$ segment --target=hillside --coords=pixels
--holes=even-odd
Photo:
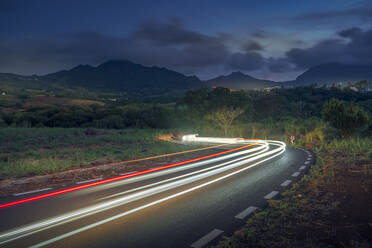
[[[330,63],[328,64],[324,64],[312,67],[297,77],[295,80],[284,83],[284,85],[293,86],[300,86],[312,84],[322,85],[325,84],[330,85],[336,83],[341,83],[356,82],[364,80],[372,81],[372,65],[354,65],[348,64]]]
[[[204,82],[209,86],[214,87],[224,87],[232,89],[243,90],[247,90],[260,89],[268,87],[272,87],[278,85],[275,82],[267,80],[261,80],[245,74],[239,71],[235,72],[233,72],[230,74],[226,76],[220,76],[210,80]]]
[[[201,81],[195,76],[189,77],[177,72],[169,70],[165,68],[154,67],[149,67],[127,61],[116,60],[112,60],[95,67],[87,65],[80,65],[70,70],[66,70],[46,75],[41,77],[44,81],[66,85],[70,87],[81,87],[89,89],[108,91],[133,91],[146,90],[156,92],[160,92],[172,90],[184,90],[201,87]]]
[[[334,63],[319,65],[311,68],[297,77],[295,80],[286,82],[277,82],[266,80],[258,79],[238,71],[225,76],[221,76],[205,81],[201,81],[197,76],[187,76],[171,70],[154,66],[150,67],[122,60],[110,60],[96,67],[88,65],[79,65],[69,70],[64,70],[41,76],[37,75],[25,76],[8,73],[0,73],[0,91],[8,92],[14,90],[21,91],[27,89],[47,91],[51,94],[74,95],[79,94],[89,95],[98,93],[105,94],[112,93],[116,95],[124,92],[128,93],[130,98],[149,98],[153,99],[178,97],[188,90],[206,87],[224,87],[239,90],[252,90],[283,85],[283,86],[292,87],[314,84],[322,85],[324,84],[331,85],[335,83],[340,83],[357,82],[363,80],[372,81],[372,66],[366,65],[353,65]]]

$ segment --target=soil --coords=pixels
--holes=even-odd
[[[229,248],[254,247],[297,247],[306,248],[319,247],[323,248],[338,247],[349,247],[366,248],[372,247],[372,158],[366,154],[346,154],[335,151],[319,152],[318,157],[323,161],[322,166],[318,165],[312,168],[310,176],[304,178],[291,189],[283,193],[283,198],[279,200],[269,200],[269,207],[265,210],[257,213],[249,219],[245,227],[235,232],[232,237],[227,237],[216,246]]]

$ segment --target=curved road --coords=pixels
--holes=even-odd
[[[308,151],[286,147],[283,142],[233,139],[210,139],[189,137],[188,141],[231,143],[234,149],[204,158],[197,159],[165,168],[157,168],[141,175],[137,173],[110,180],[112,182],[86,184],[82,189],[64,191],[53,196],[46,194],[14,199],[10,202],[0,204],[0,247],[136,247],[203,247],[213,244],[223,235],[228,235],[243,225],[248,217],[258,208],[265,206],[266,200],[278,197],[280,191],[284,190],[301,177],[313,161],[313,155]],[[34,200],[35,196],[44,199]]]

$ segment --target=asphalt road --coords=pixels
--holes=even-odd
[[[255,145],[244,150],[236,151],[223,155],[168,169],[75,191],[60,195],[0,209],[0,247],[131,247],[135,248],[146,247],[203,247],[213,244],[224,235],[229,235],[244,224],[254,210],[265,206],[267,198],[280,196],[276,193],[284,190],[303,175],[313,161],[313,154],[300,149],[286,148],[285,152],[274,158],[269,158],[279,152],[268,155],[267,152],[276,150],[277,146],[272,144],[266,147]],[[21,195],[19,199],[26,197]]]

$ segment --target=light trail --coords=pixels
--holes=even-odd
[[[151,196],[190,184],[202,180],[216,176],[230,170],[239,169],[228,174],[191,188],[161,199],[130,210],[120,214],[118,218],[178,196],[216,182],[246,170],[282,154],[285,150],[285,143],[276,141],[246,140],[240,140],[236,143],[249,144],[241,147],[247,148],[255,144],[259,145],[255,148],[241,151],[231,154],[227,154],[222,157],[209,159],[219,161],[236,156],[244,155],[239,158],[216,165],[212,167],[203,169],[183,175],[172,178],[124,192],[106,197],[104,198],[110,198],[119,196],[121,197],[98,204],[66,214],[33,224],[26,226],[4,233],[0,235],[0,245],[44,230],[50,228],[94,214]],[[238,169],[240,167],[260,159],[260,161],[248,166]],[[275,149],[268,151],[270,145],[279,146]],[[207,161],[195,163],[192,166],[199,166]],[[128,193],[129,195],[120,196]],[[238,148],[231,150],[240,150]],[[222,152],[227,153],[228,151]]]
[[[45,246],[56,242],[69,237],[96,227],[115,220],[144,209],[161,203],[185,194],[207,186],[227,178],[235,175],[244,171],[260,164],[278,156],[285,152],[285,146],[284,144],[284,149],[277,149],[276,154],[271,156],[251,165],[246,167],[215,179],[199,185],[177,193],[160,199],[146,204],[130,210],[91,224],[77,229],[61,235],[34,245],[30,248],[37,248]]]
[[[3,204],[0,204],[0,209],[17,205],[29,202],[46,198],[67,193],[78,190],[91,187],[108,183],[124,179],[129,178],[154,172],[167,169],[186,164],[214,157],[221,155],[253,146],[253,144],[249,144],[244,146],[217,153],[184,161],[177,163],[163,166],[138,172],[133,173],[107,179],[102,180],[95,182],[90,183],[61,190],[45,194],[40,195],[19,200]]]
[[[252,157],[265,152],[270,148],[267,146],[259,146],[257,150],[262,149],[262,151],[259,151],[250,155],[235,159],[226,163],[221,164],[196,171],[186,174],[168,179],[163,180],[158,182],[146,185],[140,187],[115,194],[101,198],[100,200],[105,199],[106,199],[122,195],[137,191],[143,189],[147,188],[166,183],[167,182],[173,181],[190,176],[199,173],[206,171],[208,171],[224,166],[227,164],[235,162],[242,160],[246,158]],[[251,153],[255,151],[255,149],[251,149],[250,148],[249,153]]]

